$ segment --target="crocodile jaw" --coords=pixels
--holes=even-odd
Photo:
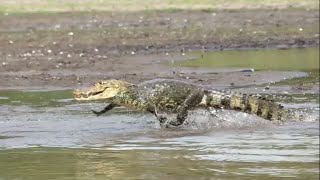
[[[99,99],[98,95],[102,92],[99,93],[98,91],[96,94],[92,94],[92,92],[88,90],[89,91],[82,90],[78,90],[78,89],[73,92],[73,93],[76,100],[81,100],[79,101],[86,100],[94,100]]]
[[[110,89],[104,89],[106,90],[97,91],[93,91],[87,90],[89,91],[81,90],[76,90],[73,92],[75,99],[80,101],[87,100],[103,100],[113,98],[117,93],[117,92]]]

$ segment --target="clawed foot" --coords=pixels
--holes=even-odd
[[[163,124],[167,122],[167,118],[164,116],[159,116],[158,119],[161,125],[162,124]]]
[[[168,118],[161,116],[163,117],[159,118],[160,123],[161,127],[167,128],[171,128],[176,127],[182,125],[180,124],[183,124],[178,121],[171,121],[166,119]]]
[[[92,112],[97,116],[101,116],[99,115],[104,114],[100,111],[98,111],[92,110]]]

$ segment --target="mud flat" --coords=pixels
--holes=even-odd
[[[173,60],[186,60],[194,57],[187,52],[195,50],[202,51],[216,51],[265,48],[283,49],[319,46],[319,10],[310,8],[264,9],[250,9],[185,10],[118,12],[71,12],[59,13],[5,14],[0,15],[0,78],[0,89],[11,88],[35,88],[39,89],[58,88],[73,88],[77,86],[86,85],[98,79],[109,78],[123,79],[134,82],[161,77],[179,79],[205,84],[216,84],[220,86],[229,86],[233,83],[240,85],[266,83],[263,77],[275,77],[268,80],[273,81],[278,81],[284,78],[290,78],[302,75],[298,73],[286,72],[255,72],[256,76],[249,77],[236,70],[229,70],[225,71],[197,68],[170,67],[162,64],[169,64]]]

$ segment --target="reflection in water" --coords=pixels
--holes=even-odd
[[[203,111],[194,111],[189,118],[189,124],[182,128],[172,129],[161,129],[154,116],[130,112],[123,113],[124,109],[117,109],[114,113],[99,117],[93,116],[88,109],[97,108],[104,105],[98,103],[78,104],[68,101],[59,101],[60,106],[47,101],[50,106],[27,106],[28,102],[22,101],[20,105],[9,105],[4,103],[0,108],[0,179],[28,179],[32,180],[53,179],[195,179],[201,177],[205,179],[232,179],[236,177],[240,179],[264,179],[284,177],[294,177],[302,179],[319,179],[319,121],[305,122],[293,122],[282,125],[274,124],[262,119],[242,113],[223,111],[220,115],[224,117],[224,121],[212,118]],[[318,116],[319,110],[318,104],[306,103],[302,100],[300,104],[296,104],[291,108],[310,107],[317,107],[313,115]]]
[[[16,178],[31,179],[57,178],[96,179],[112,178],[117,179],[160,179],[168,178],[179,179],[192,179],[200,176],[204,178],[219,178],[226,179],[238,176],[241,180],[249,177],[263,179],[268,179],[272,177],[294,177],[306,179],[316,179],[319,175],[319,133],[318,122],[311,123],[296,123],[279,127],[237,130],[227,129],[216,132],[212,131],[205,134],[166,138],[157,138],[157,132],[149,135],[141,135],[132,138],[117,140],[107,146],[80,148],[48,148],[44,147],[4,150],[0,151],[0,168],[2,172],[0,177],[6,179]],[[160,132],[166,133],[165,129]]]
[[[293,122],[280,126],[258,118],[254,116],[246,116],[242,113],[234,113],[231,119],[227,122],[207,128],[202,128],[201,123],[208,123],[198,118],[184,128],[176,129],[160,129],[153,116],[136,114],[126,115],[121,113],[97,118],[89,114],[80,112],[87,104],[79,104],[53,108],[48,111],[43,111],[43,108],[29,108],[30,112],[24,110],[18,107],[10,107],[16,114],[6,121],[1,121],[0,137],[0,179],[88,179],[193,179],[201,177],[206,178],[230,179],[236,176],[240,179],[254,178],[265,179],[272,177],[291,177],[313,179],[319,178],[319,122]],[[29,117],[29,121],[25,121],[24,117]],[[195,112],[192,116],[199,117]]]

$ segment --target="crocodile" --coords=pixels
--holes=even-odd
[[[179,126],[184,122],[188,115],[188,111],[197,108],[203,108],[207,110],[211,108],[232,110],[244,112],[250,114],[254,114],[262,118],[272,121],[282,122],[294,117],[296,114],[274,101],[261,96],[221,90],[216,90],[177,80],[167,79],[156,79],[143,82],[138,85],[124,81],[111,79],[112,80],[103,80],[96,83],[91,87],[85,90],[80,90],[78,89],[73,92],[75,99],[80,101],[87,100],[103,100],[109,103],[102,111],[92,111],[98,116],[109,111],[115,107],[119,106],[123,106],[130,109],[145,112],[149,112],[155,115],[162,125],[165,123],[174,126]],[[173,113],[177,114],[175,121],[167,122],[167,118],[160,113],[173,114]]]

